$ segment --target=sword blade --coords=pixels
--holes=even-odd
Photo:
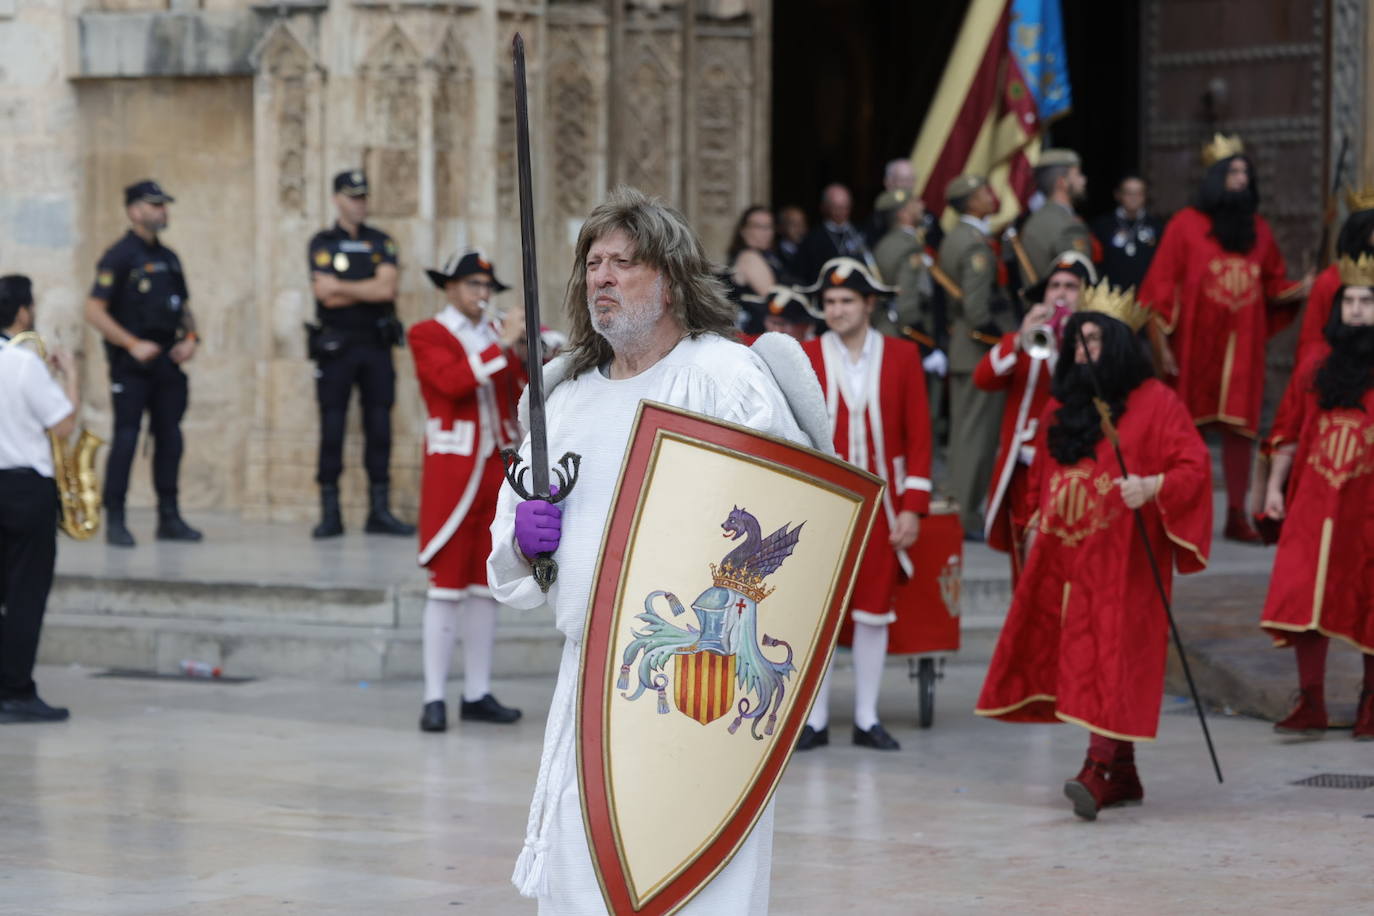
[[[525,49],[522,35],[516,33],[513,42],[514,84],[516,99],[517,174],[519,194],[522,252],[522,270],[526,327],[526,358],[530,447],[531,495],[540,500],[550,496],[550,476],[547,443],[545,404],[542,374],[542,349],[533,204]]]

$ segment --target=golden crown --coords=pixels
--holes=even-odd
[[[1374,287],[1374,255],[1362,254],[1357,260],[1347,256],[1340,257],[1338,264],[1339,277],[1343,286],[1357,286]]]
[[[1203,166],[1207,168],[1217,162],[1244,153],[1244,143],[1238,134],[1226,135],[1216,132],[1209,143],[1203,145],[1201,153]]]
[[[1077,311],[1082,312],[1098,312],[1123,322],[1134,331],[1138,331],[1147,324],[1154,314],[1150,309],[1136,302],[1134,286],[1123,289],[1111,286],[1108,280],[1104,279],[1095,286],[1088,287],[1081,296]]]
[[[732,589],[744,595],[757,603],[761,601],[773,592],[775,588],[763,586],[764,576],[738,569],[731,564],[726,563],[718,568],[715,564],[710,564],[713,582],[716,587]]]
[[[1357,190],[1346,186],[1346,198],[1347,208],[1350,213],[1374,209],[1374,187],[1367,187]]]

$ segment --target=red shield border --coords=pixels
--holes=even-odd
[[[622,469],[603,542],[583,644],[578,704],[577,759],[582,809],[592,860],[609,912],[653,916],[672,913],[688,901],[726,865],[749,834],[777,787],[818,689],[826,664],[813,664],[798,676],[796,700],[775,734],[772,750],[737,812],[691,864],[636,908],[616,839],[604,746],[610,665],[614,642],[614,610],[621,588],[627,550],[647,487],[649,470],[659,442],[665,435],[697,442],[816,479],[835,489],[851,492],[861,503],[858,525],[839,570],[838,586],[825,615],[822,644],[830,648],[816,654],[816,661],[830,660],[884,486],[882,480],[841,460],[750,429],[645,400],[641,405]]]

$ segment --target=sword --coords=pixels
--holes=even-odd
[[[1158,562],[1151,545],[1141,509],[1136,507],[1133,511],[1138,533],[1147,556],[1158,596],[1161,601],[1196,711],[1218,783],[1224,782],[1222,773],[1209,729],[1203,705],[1195,684],[1181,638],[1162,579]],[[1081,323],[1078,328],[1078,342],[1084,351],[1087,372],[1094,389],[1094,405],[1100,417],[1103,431],[1111,444],[1123,477],[1129,476],[1120,446],[1118,433],[1111,419],[1111,411],[1103,392]]]
[[[518,32],[512,41],[516,113],[517,166],[522,244],[522,273],[524,293],[530,456],[529,465],[522,467],[523,460],[515,449],[506,449],[501,452],[507,481],[522,499],[558,503],[567,497],[576,483],[581,457],[573,452],[566,453],[552,470],[559,480],[557,489],[551,488],[542,369],[543,361],[533,207],[524,39]],[[550,553],[542,553],[531,559],[533,575],[543,592],[547,592],[557,577],[557,564]],[[524,483],[528,474],[529,486]]]

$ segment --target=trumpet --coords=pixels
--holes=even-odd
[[[1058,349],[1057,332],[1050,324],[1039,324],[1031,327],[1024,333],[1022,342],[1024,350],[1033,359],[1048,359],[1056,355]]]
[[[100,522],[100,489],[94,465],[96,453],[105,441],[83,427],[79,433],[75,447],[69,450],[68,443],[54,432],[49,432],[51,443],[55,478],[58,490],[61,512],[60,528],[75,540],[87,540],[98,531]],[[36,331],[24,331],[14,336],[5,346],[29,344],[46,363],[48,352],[42,337]]]

